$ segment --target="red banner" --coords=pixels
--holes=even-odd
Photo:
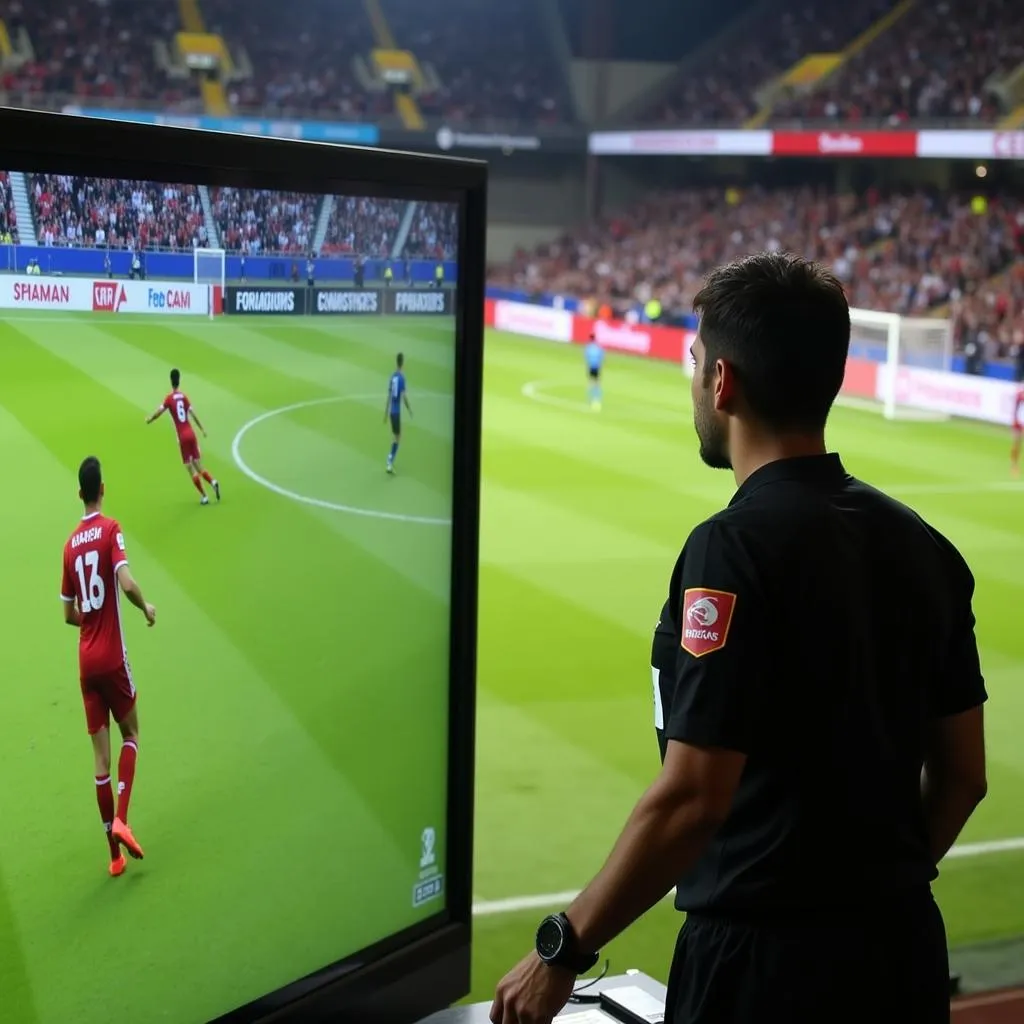
[[[785,156],[883,157],[916,157],[918,133],[913,131],[857,131],[840,130],[829,132],[787,131],[773,132],[772,155]]]

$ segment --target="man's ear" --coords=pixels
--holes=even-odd
[[[726,360],[718,359],[715,364],[713,376],[712,389],[715,411],[728,411],[736,396],[737,384],[735,372],[731,365]]]

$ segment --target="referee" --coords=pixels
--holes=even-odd
[[[837,455],[825,453],[825,421],[843,380],[850,335],[849,309],[839,280],[815,264],[787,254],[760,254],[717,269],[694,300],[701,328],[692,350],[694,420],[704,463],[733,473],[738,489],[727,507],[693,529],[676,564],[654,642],[655,714],[663,761],[661,773],[640,799],[603,869],[568,909],[541,922],[534,951],[499,983],[490,1018],[497,1024],[547,1024],[569,997],[577,975],[593,967],[599,951],[676,885],[675,906],[687,914],[671,962],[665,1020],[671,1024],[810,1024],[891,1020],[917,1024],[949,1021],[948,961],[943,920],[930,892],[937,866],[986,792],[982,706],[986,698],[974,632],[972,573],[952,544],[908,508],[849,475]]]

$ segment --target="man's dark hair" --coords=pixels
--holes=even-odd
[[[403,353],[399,352],[396,358],[396,363],[398,368],[401,369],[404,363],[404,357]]]
[[[102,481],[102,477],[100,461],[95,456],[89,456],[81,463],[78,473],[78,478],[81,496],[84,504],[89,505],[95,504],[99,500]]]
[[[781,431],[816,431],[822,429],[843,381],[850,340],[850,310],[840,281],[823,266],[789,253],[759,253],[728,264],[712,272],[694,299],[693,308],[700,316],[700,335],[704,348],[704,374],[706,383],[719,359],[731,365],[749,409],[764,426]]]
[[[180,381],[180,371],[175,368],[170,371],[170,380],[173,388],[178,388]]]

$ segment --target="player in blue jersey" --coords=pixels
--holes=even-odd
[[[604,351],[592,332],[589,341],[585,348],[585,357],[589,381],[589,399],[592,410],[599,411],[601,407],[602,393],[600,378],[604,355]]]
[[[405,376],[403,371],[404,357],[402,353],[398,353],[396,359],[396,369],[390,377],[386,399],[384,421],[387,422],[389,418],[393,435],[393,439],[387,461],[387,473],[394,473],[394,462],[399,446],[401,434],[401,410],[403,402],[410,416],[412,415],[411,408],[408,400]]]

